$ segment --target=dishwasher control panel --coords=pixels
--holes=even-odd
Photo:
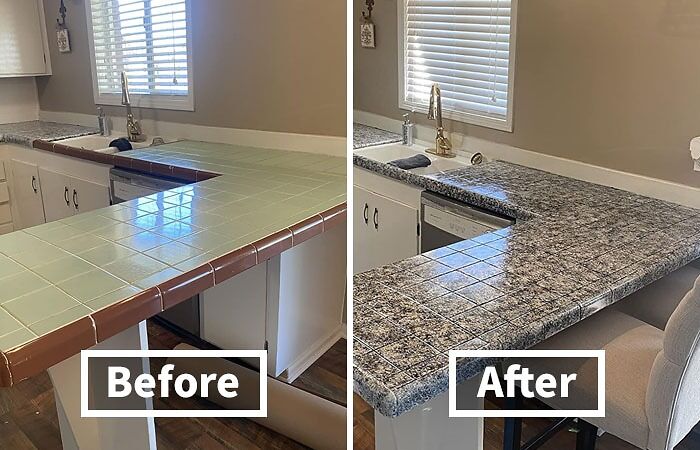
[[[423,221],[426,223],[462,239],[469,239],[496,229],[496,228],[466,217],[456,215],[446,211],[435,208],[430,206],[424,205],[423,212]]]

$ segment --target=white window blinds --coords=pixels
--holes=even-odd
[[[187,0],[90,0],[90,10],[93,58],[93,72],[96,96],[103,100],[121,98],[120,72],[127,71],[130,93],[136,98],[135,105],[159,107],[177,106],[178,102],[191,103],[191,73],[188,36]],[[147,97],[151,97],[145,102],[138,100]],[[159,105],[157,98],[162,100]]]
[[[514,31],[511,4],[517,0],[399,0],[403,5],[403,51],[400,77],[402,81],[400,96],[400,106],[407,109],[427,110],[431,85],[438,83],[441,89],[444,116],[451,118],[501,129],[511,129],[512,50]]]

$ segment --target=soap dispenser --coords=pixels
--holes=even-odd
[[[412,146],[414,141],[414,124],[410,120],[410,114],[406,112],[403,116],[404,121],[402,125],[403,137],[403,141],[402,139],[403,144],[408,146]]]

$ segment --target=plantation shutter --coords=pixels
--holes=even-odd
[[[127,71],[131,94],[141,95],[184,96],[189,95],[190,85],[188,66],[187,19],[186,0],[90,0],[91,10],[92,30],[94,41],[96,83],[99,94],[119,94],[121,90],[120,72]]]
[[[408,106],[427,107],[432,83],[440,83],[444,111],[453,112],[457,115],[477,115],[505,121],[508,117],[509,100],[509,65],[511,38],[511,0],[403,0],[405,4],[403,84],[403,100]]]

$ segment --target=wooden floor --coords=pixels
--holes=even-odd
[[[0,389],[0,449],[22,450],[26,449],[49,450],[62,448],[52,386],[47,373],[43,373],[12,388]],[[156,428],[159,450],[230,449],[301,449],[305,447],[250,420],[229,418],[156,418]],[[346,406],[346,366],[347,360],[346,343],[344,339],[338,342],[292,384]],[[148,321],[149,345],[151,349],[172,349],[175,345],[187,341],[155,323]],[[168,399],[168,404],[156,401],[156,409],[197,409],[206,407],[208,402],[200,399],[178,400]],[[152,368],[159,371],[162,361],[152,360]]]
[[[355,393],[353,403],[354,414],[353,419],[354,450],[374,450],[374,410]],[[493,418],[486,418],[484,429],[484,450],[502,450],[503,434],[503,419]],[[541,447],[542,450],[574,450],[576,434],[567,430],[563,430]],[[638,450],[636,447],[609,434],[605,434],[599,438],[596,446],[596,450]],[[539,433],[551,423],[549,419],[541,418],[524,418],[523,423],[523,433],[522,438],[525,442]],[[696,450],[700,448],[700,425],[683,441],[677,446],[675,450]],[[496,408],[495,403],[487,402],[487,408],[492,409]]]

